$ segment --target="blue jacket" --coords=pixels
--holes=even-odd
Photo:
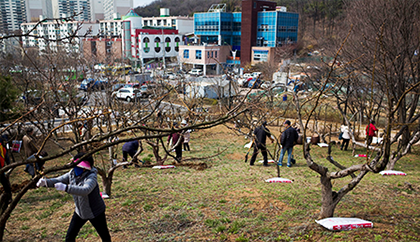
[[[47,187],[54,187],[54,184],[60,182],[67,184],[66,192],[72,195],[74,199],[75,205],[75,211],[77,215],[81,218],[85,220],[92,219],[104,212],[106,207],[104,202],[100,194],[99,186],[97,182],[97,169],[92,167],[92,170],[85,170],[80,176],[76,177],[73,170],[57,178],[47,179]]]

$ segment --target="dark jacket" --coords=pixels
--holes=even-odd
[[[265,126],[261,125],[261,126],[256,128],[254,131],[255,138],[255,142],[258,148],[265,148],[266,146],[266,142],[267,136],[270,137],[271,135],[270,131]]]
[[[125,143],[122,148],[122,151],[124,151],[130,154],[135,154],[137,151],[139,147],[139,142],[136,140],[132,141],[130,141]]]
[[[74,199],[75,205],[75,210],[76,214],[80,216],[80,218],[87,220],[88,219],[92,219],[96,217],[105,211],[105,204],[100,194],[99,186],[97,182],[97,169],[93,167],[91,171],[87,170],[83,172],[80,176],[76,177],[73,170],[57,178],[47,179],[47,187],[54,187],[54,184],[61,182],[68,185],[67,186],[66,192],[72,195]]]
[[[289,148],[293,147],[298,138],[298,134],[296,130],[292,127],[289,127],[282,133],[280,142],[283,148]]]
[[[178,133],[174,133],[170,135],[169,136],[167,141],[169,142],[172,138],[172,145],[178,144],[177,143],[180,138],[181,140],[176,147],[182,146],[182,145],[184,142],[184,137]]]

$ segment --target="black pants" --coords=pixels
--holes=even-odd
[[[367,136],[366,140],[367,146],[370,146],[373,140],[373,136]]]
[[[176,148],[175,146],[176,158],[179,162],[182,158],[182,146],[180,143]]]
[[[260,149],[263,156],[264,164],[264,165],[268,165],[268,163],[267,152],[266,147],[258,147],[254,145],[254,149],[253,154],[250,161],[250,165],[254,165],[256,158],[259,152]]]
[[[106,220],[105,212],[101,213],[101,214],[94,218],[89,220],[103,241],[111,241],[111,239],[107,225]],[[66,241],[75,241],[78,234],[80,230],[83,226],[88,220],[85,220],[81,218],[74,212],[73,216],[68,229],[65,242]]]
[[[7,179],[5,174],[3,173],[1,173],[0,176],[0,181],[2,185],[5,192],[6,193],[11,197],[12,194],[11,187],[9,179]]]
[[[343,137],[341,148],[342,151],[344,146],[344,150],[347,150],[348,148],[349,143],[350,139],[344,139]]]
[[[187,151],[187,150],[190,151],[189,143],[183,143],[184,147],[184,150]]]

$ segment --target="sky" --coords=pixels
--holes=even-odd
[[[155,0],[134,0],[133,3],[134,8],[139,7],[137,6],[142,6],[147,5],[154,1]]]

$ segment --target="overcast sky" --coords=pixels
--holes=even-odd
[[[133,7],[135,8],[139,6],[143,6],[149,4],[155,0],[134,0],[133,3]]]

